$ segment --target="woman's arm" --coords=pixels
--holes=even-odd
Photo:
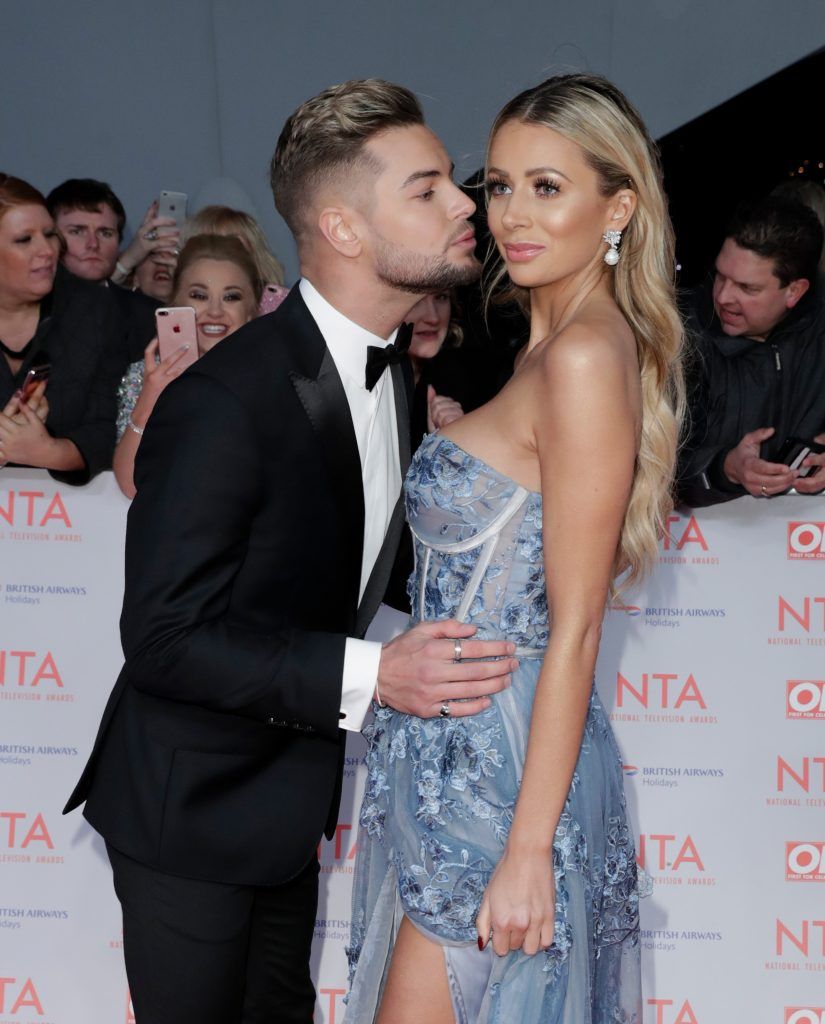
[[[130,387],[139,387],[139,393],[134,405],[130,407],[120,399],[117,422],[119,437],[114,453],[112,467],[119,486],[126,497],[134,498],[136,491],[134,480],[134,463],[141,441],[143,431],[159,396],[169,382],[183,372],[184,367],[179,362],[189,345],[182,346],[164,360],[157,362],[158,342],[154,337],[145,350],[143,363],[132,364],[123,379],[120,390],[129,393]]]
[[[598,337],[578,326],[570,328],[549,344],[535,372],[533,415],[535,443],[542,481],[544,558],[551,623],[550,640],[536,689],[523,779],[508,843],[488,887],[477,922],[480,940],[486,943],[492,929],[494,950],[500,955],[521,947],[528,955],[553,943],[555,890],[552,866],[552,842],[579,754],[599,646],[602,621],[619,538],[633,480],[637,444],[638,392],[633,373],[636,359],[632,339]]]
[[[85,465],[83,457],[74,443],[66,438],[54,438],[48,432],[36,407],[15,397],[0,415],[0,460],[30,467],[61,471],[73,471],[82,469]]]

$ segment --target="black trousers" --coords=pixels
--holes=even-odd
[[[318,863],[315,857],[297,877],[281,886],[257,887],[205,882],[171,876],[142,865],[107,846],[116,893],[123,910],[124,953],[136,1024],[288,1024],[309,1024],[314,1016],[315,992],[310,976],[309,964],[318,894]]]

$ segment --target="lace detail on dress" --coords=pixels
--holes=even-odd
[[[392,931],[403,914],[435,940],[450,946],[475,946],[475,921],[486,886],[506,844],[518,794],[535,690],[550,631],[543,552],[541,496],[523,488],[442,436],[428,435],[414,457],[405,485],[408,516],[414,537],[415,569],[408,584],[415,619],[441,619],[459,616],[477,626],[479,637],[511,639],[519,646],[520,666],[509,689],[493,696],[491,707],[474,717],[424,720],[379,707],[367,729],[367,781],[361,811],[349,957],[352,987],[347,1024],[372,1021],[392,942]],[[637,874],[632,837],[626,817],[620,756],[598,695],[592,691],[577,765],[554,838],[552,864],[556,885],[555,934],[551,949],[530,959],[519,953],[492,959],[485,990],[465,1004],[481,1007],[477,1024],[540,1024],[571,1020],[566,1005],[589,1008],[575,1024],[631,1024],[638,1019],[640,1001]]]

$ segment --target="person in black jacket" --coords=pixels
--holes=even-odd
[[[83,484],[100,471],[110,467],[115,443],[116,389],[128,361],[116,310],[106,290],[78,278],[58,265],[59,239],[42,195],[26,181],[0,173],[0,410],[0,462],[48,469],[57,478],[69,484]],[[47,364],[52,368],[47,385],[40,384],[29,402],[22,401],[19,393],[31,369]],[[41,401],[45,390],[49,408],[44,424],[31,403]]]
[[[371,80],[333,87],[302,105],[286,122],[270,170],[276,203],[297,239],[303,279],[274,313],[251,321],[206,354],[160,394],[139,449],[126,543],[126,585],[121,629],[126,662],[105,710],[94,751],[66,810],[86,800],[85,817],[105,837],[124,920],[124,952],[135,1012],[140,1023],[311,1022],[315,999],[308,965],[317,900],[317,843],[334,830],[340,794],[344,731],[359,730],[372,699],[424,718],[479,713],[515,667],[512,644],[470,639],[475,629],[452,620],[422,623],[385,645],[362,640],[386,587],[403,522],[401,479],[410,461],[408,397],[398,327],[419,294],[442,290],[477,273],[468,201],[452,182],[450,161],[411,92],[389,83]]]
[[[716,261],[712,291],[703,288],[694,295],[687,319],[692,349],[689,361],[690,432],[681,454],[677,484],[679,500],[697,508],[744,496],[769,497],[794,489],[801,494],[819,493],[825,486],[825,455],[811,453],[797,470],[777,460],[783,444],[791,437],[825,443],[825,288],[817,276],[817,262],[822,245],[822,229],[814,213],[799,203],[771,197],[741,208],[733,218]],[[808,476],[800,476],[801,467],[813,467]]]
[[[131,251],[164,244],[177,247],[179,240],[177,233],[165,235],[170,241],[162,244],[159,240],[144,242],[145,231],[143,226],[126,253],[119,257],[119,247],[123,238],[126,216],[122,203],[107,183],[91,179],[68,179],[52,190],[46,198],[46,203],[62,241],[61,261],[64,267],[78,277],[107,287],[117,308],[129,363],[141,359],[147,345],[156,334],[154,311],[161,303],[148,295],[122,287],[112,280],[118,266],[125,270],[122,260],[134,258]],[[167,224],[166,233],[171,232],[173,223],[159,218],[158,223]]]

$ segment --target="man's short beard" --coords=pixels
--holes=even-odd
[[[444,256],[430,257],[411,250],[392,245],[382,238],[376,250],[376,274],[383,283],[412,294],[434,294],[471,283],[479,278],[481,267],[475,257],[460,263],[452,263]]]

